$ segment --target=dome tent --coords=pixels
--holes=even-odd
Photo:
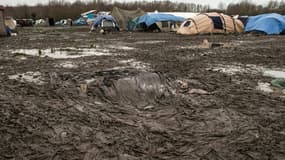
[[[285,18],[281,15],[274,13],[270,13],[272,14],[263,14],[255,16],[249,17],[245,30],[247,32],[256,32],[256,31],[265,33],[270,35],[275,34],[281,34],[285,29]]]
[[[224,34],[231,33],[242,33],[244,29],[244,25],[243,24],[240,20],[232,18],[232,17],[221,13],[211,12],[213,13],[208,13],[200,14],[183,22],[180,27],[177,31],[178,34],[189,35],[205,34],[222,33],[226,33]]]

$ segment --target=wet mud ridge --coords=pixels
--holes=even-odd
[[[25,159],[32,160],[44,159],[59,160],[172,160],[285,160],[285,89],[276,82],[284,82],[285,68],[285,40],[283,36],[222,35],[190,36],[182,36],[170,33],[137,33],[91,34],[82,29],[60,28],[24,28],[19,31],[20,36],[0,39],[0,145],[0,159],[11,160]]]

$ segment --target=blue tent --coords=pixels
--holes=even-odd
[[[83,25],[87,25],[87,24],[86,20],[82,17],[80,17],[80,18],[74,21],[73,22],[74,25],[79,25],[77,26]]]
[[[185,21],[185,18],[177,16],[176,16],[169,14],[153,13],[151,14],[146,14],[140,17],[139,16],[138,24],[143,23],[145,23],[147,27],[148,27],[153,24],[157,22],[168,21],[178,22],[182,22]]]
[[[116,25],[116,22],[114,18],[110,15],[100,15],[97,17],[96,18],[93,23],[93,24],[91,25],[96,26],[101,24],[103,19],[104,19],[115,22]]]
[[[274,34],[278,34],[282,33],[285,29],[285,18],[281,15],[273,13],[269,14],[263,14],[255,16],[249,17],[247,24],[245,28],[245,32],[258,31],[265,32],[265,33],[270,35]]]

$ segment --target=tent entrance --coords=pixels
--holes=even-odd
[[[220,16],[212,16],[208,17],[211,18],[213,22],[215,30],[216,29],[222,29],[220,30],[224,29],[222,20]]]

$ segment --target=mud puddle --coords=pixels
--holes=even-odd
[[[60,59],[77,58],[91,56],[107,56],[112,55],[108,49],[87,48],[80,48],[69,47],[65,48],[60,48],[42,49],[22,49],[10,50],[11,53],[16,54],[22,54],[26,55],[44,57],[48,57],[56,59]]]
[[[101,77],[86,80],[87,84],[89,84],[89,91],[101,96],[100,97],[101,101],[104,101],[112,103],[117,103],[123,105],[131,105],[139,107],[145,107],[151,104],[154,105],[156,100],[160,98],[167,97],[171,95],[171,88],[168,84],[166,80],[163,76],[156,73],[146,72],[135,73],[134,75],[131,73],[123,73],[119,71],[115,74],[114,71],[109,71],[105,72],[111,74],[107,76],[105,75],[102,79]]]
[[[56,67],[61,68],[71,69],[74,68],[78,68],[78,65],[75,63],[71,61],[64,61],[66,62],[61,62],[61,63],[56,65]]]
[[[272,70],[266,70],[265,72],[264,70],[263,76],[274,78],[284,78],[285,80],[285,72],[284,71]]]
[[[134,59],[130,59],[126,60],[122,60],[118,62],[121,64],[123,64],[127,65],[127,67],[133,68],[141,70],[150,70],[150,64],[139,61],[137,61]]]
[[[228,75],[234,75],[240,73],[247,73],[256,74],[261,72],[265,69],[263,67],[250,64],[243,65],[245,64],[241,64],[225,65],[219,64],[207,69],[208,70],[214,71],[216,72],[220,72],[224,73]]]
[[[40,72],[34,72],[30,71],[25,73],[13,75],[8,76],[9,79],[13,80],[17,80],[24,83],[28,82],[30,83],[34,83],[40,85],[44,84],[44,82]]]

